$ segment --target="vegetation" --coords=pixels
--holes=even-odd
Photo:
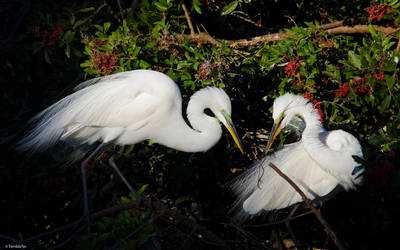
[[[400,171],[400,91],[399,74],[400,44],[399,40],[400,4],[398,0],[342,2],[340,6],[336,1],[301,1],[201,0],[83,1],[6,1],[0,10],[3,16],[0,50],[2,100],[0,176],[1,203],[0,240],[1,245],[16,244],[11,238],[33,248],[60,246],[82,249],[128,248],[199,249],[219,248],[248,249],[290,248],[287,244],[294,243],[309,248],[331,248],[335,246],[317,220],[311,214],[285,223],[271,223],[288,217],[291,208],[250,218],[244,225],[236,225],[228,211],[234,199],[224,185],[250,165],[252,161],[263,156],[268,130],[272,125],[271,108],[274,99],[287,91],[302,95],[314,103],[324,125],[328,130],[341,128],[358,137],[364,149],[364,159],[359,159],[367,168],[365,184],[357,191],[339,194],[322,205],[321,212],[345,246],[351,249],[387,249],[397,243],[387,232],[396,232],[400,219],[394,204],[399,201]],[[93,163],[88,174],[89,202],[92,213],[103,211],[92,222],[92,238],[87,239],[84,223],[46,235],[42,234],[73,222],[81,216],[83,204],[78,163],[67,167],[59,150],[37,155],[23,155],[15,151],[12,145],[20,139],[28,121],[34,114],[70,93],[78,83],[87,79],[135,69],[153,69],[169,75],[180,87],[186,105],[189,97],[197,90],[206,86],[217,86],[225,89],[232,99],[234,120],[247,152],[244,158],[227,135],[209,152],[202,154],[188,154],[149,143],[122,147],[114,146]],[[107,165],[107,157],[115,151],[117,164],[130,182],[144,196],[154,201],[152,210],[148,204],[140,207]],[[111,213],[114,205],[120,212]]]

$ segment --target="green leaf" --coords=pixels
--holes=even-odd
[[[106,33],[109,29],[111,25],[111,23],[109,22],[107,22],[103,24],[104,28],[104,33]]]
[[[195,10],[198,14],[202,14],[202,12],[200,6],[201,5],[199,1],[200,0],[193,0],[193,1],[192,5]]]
[[[236,8],[238,4],[238,1],[233,1],[235,2],[232,2],[223,8],[221,15],[227,15],[233,12]]]
[[[44,50],[44,55],[45,61],[49,64],[51,64],[51,61],[48,53],[48,49],[46,47]]]
[[[391,100],[391,95],[387,95],[379,107],[380,111],[384,111],[389,107]]]
[[[73,29],[75,29],[81,25],[86,21],[83,20],[79,20],[73,25]]]
[[[376,38],[377,34],[375,30],[371,24],[369,24],[368,27],[369,30],[373,39]]]
[[[150,68],[151,65],[147,62],[143,60],[140,60],[139,64],[142,69],[146,69]]]
[[[70,48],[69,44],[67,44],[65,49],[65,53],[68,59],[69,57],[70,59]]]
[[[75,35],[75,32],[74,32],[70,30],[69,30],[64,34],[63,39],[64,39],[66,43],[70,43],[73,39]]]
[[[99,31],[103,32],[103,26],[101,26],[96,24],[94,25]]]
[[[145,184],[137,191],[140,196],[146,189],[149,185],[150,184]]]
[[[355,51],[349,51],[348,53],[349,57],[349,60],[352,65],[359,69],[361,69],[361,59],[360,55],[359,55],[355,53],[353,52]]]
[[[83,12],[81,13],[85,12],[89,12],[95,10],[95,8],[94,7],[91,7],[87,8],[81,9],[77,12]]]
[[[164,1],[156,1],[158,2],[154,2],[154,4],[159,11],[163,12],[167,11],[167,3]]]
[[[75,22],[75,16],[73,15],[71,15],[70,20],[71,25],[73,25]]]

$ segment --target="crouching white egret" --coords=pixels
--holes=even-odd
[[[135,70],[89,80],[79,85],[80,90],[62,99],[40,113],[33,119],[37,123],[32,130],[19,144],[19,150],[42,151],[61,141],[69,142],[73,145],[89,145],[97,142],[101,143],[81,165],[85,204],[85,214],[88,214],[86,188],[85,167],[88,160],[96,154],[104,144],[112,143],[122,145],[138,143],[145,140],[149,140],[184,152],[202,152],[206,151],[215,145],[221,137],[222,131],[218,120],[228,129],[241,152],[244,152],[231,118],[231,103],[227,94],[221,88],[211,87],[201,89],[192,96],[187,106],[187,117],[192,127],[187,125],[182,116],[182,98],[178,87],[174,81],[163,73],[147,70]],[[208,116],[203,112],[208,108],[213,112],[215,117]]]
[[[312,103],[303,97],[291,94],[286,94],[274,100],[273,109],[273,115],[274,123],[267,146],[267,153],[280,130],[290,124],[293,119],[301,119],[306,123],[300,141],[286,145],[281,149],[255,163],[232,182],[231,187],[238,197],[234,207],[240,208],[239,218],[251,214],[255,214],[263,210],[267,211],[284,208],[302,201],[301,196],[280,176],[267,165],[271,162],[299,186],[308,198],[312,200],[327,195],[339,184],[346,190],[353,188],[362,181],[362,173],[364,169],[353,159],[353,155],[360,157],[363,156],[360,144],[354,136],[342,130],[326,131],[319,120],[319,116]]]

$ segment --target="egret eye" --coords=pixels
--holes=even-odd
[[[363,166],[359,165],[360,166],[357,166],[353,169],[352,174],[353,175],[357,174],[359,171],[363,169]]]
[[[207,108],[205,110],[204,108],[204,113],[209,116],[214,117],[215,116],[213,112],[212,113],[211,109]]]

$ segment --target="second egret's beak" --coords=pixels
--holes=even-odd
[[[226,123],[223,123],[226,127],[230,133],[233,138],[235,142],[242,154],[244,154],[244,152],[242,144],[239,138],[238,134],[231,118],[229,114],[224,110],[221,111],[221,112],[224,117],[226,121]]]
[[[278,134],[280,133],[281,127],[282,122],[284,118],[282,114],[274,123],[272,128],[270,134],[267,145],[267,149],[265,155],[267,155],[273,143],[273,142]]]

